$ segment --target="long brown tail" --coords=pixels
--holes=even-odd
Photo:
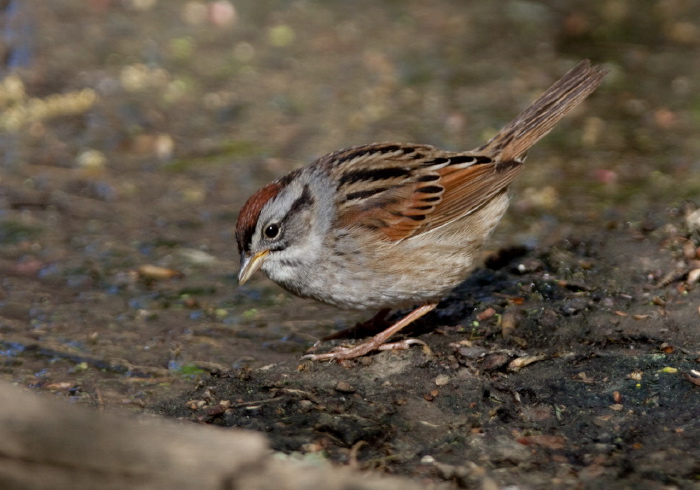
[[[568,72],[506,126],[488,142],[479,149],[498,161],[509,162],[521,156],[555,126],[557,122],[597,88],[608,71],[598,66],[591,66],[590,60],[584,60]]]

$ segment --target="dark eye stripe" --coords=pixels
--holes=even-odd
[[[304,207],[310,206],[314,203],[314,199],[311,193],[308,185],[305,185],[303,190],[301,196],[293,202],[289,212],[295,212]]]
[[[303,208],[312,206],[315,202],[308,185],[305,185],[303,190],[301,196],[294,201],[290,207],[289,211],[285,215],[280,221],[280,225],[286,222],[288,218],[292,215],[297,213]]]
[[[263,187],[249,198],[242,208],[239,214],[236,227],[236,237],[240,253],[250,251],[252,240],[261,211],[264,206],[279,193],[283,185],[279,182],[273,182]]]
[[[276,181],[265,186],[251,196],[241,209],[237,222],[236,229],[236,237],[238,244],[239,252],[249,252],[256,227],[262,208],[271,200],[275,198],[282,189],[290,182],[295,179],[302,169],[297,169]]]

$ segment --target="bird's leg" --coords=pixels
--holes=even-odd
[[[376,334],[377,332],[382,331],[391,326],[386,319],[391,309],[386,308],[381,310],[372,318],[363,322],[359,322],[354,326],[334,333],[320,339],[320,341],[327,341],[332,340],[353,338],[351,339],[364,338]]]
[[[387,350],[399,348],[404,348],[410,344],[405,341],[393,344],[384,344],[390,337],[401,330],[408,325],[431,311],[437,306],[437,303],[429,303],[416,309],[388,328],[373,337],[368,341],[353,347],[339,347],[328,353],[320,354],[311,354],[303,356],[302,359],[317,360],[329,360],[334,359],[338,360],[349,359],[360,357],[374,350]]]

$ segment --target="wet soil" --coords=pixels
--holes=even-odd
[[[3,65],[0,70],[0,377],[99,410],[158,414],[202,423],[251,428],[268,435],[274,448],[293,457],[408,475],[436,485],[487,486],[487,482],[535,487],[695,488],[700,474],[699,433],[700,302],[697,204],[700,200],[700,39],[698,2],[502,2],[251,1],[228,2],[124,0],[0,3]],[[478,146],[582,57],[604,64],[611,72],[600,89],[531,151],[525,171],[514,184],[512,204],[490,244],[483,266],[410,333],[430,347],[375,354],[343,364],[301,362],[300,357],[317,340],[372,315],[345,312],[292,297],[260,276],[238,288],[234,228],[238,208],[257,187],[331,150],[376,141],[413,141],[455,150]]]
[[[651,230],[649,221],[643,227],[614,228],[532,250],[517,248],[502,250],[438,307],[413,334],[429,347],[378,353],[362,359],[337,363],[302,362],[295,358],[256,369],[220,372],[201,379],[197,388],[158,406],[157,413],[210,424],[251,429],[267,434],[274,449],[360,467],[470,487],[488,478],[500,485],[517,485],[521,488],[639,488],[692,487],[700,474],[700,376],[700,288],[689,288],[683,278],[698,262],[687,263],[681,255],[687,236],[677,235],[683,227],[676,216],[660,229]]]

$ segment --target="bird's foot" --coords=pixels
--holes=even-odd
[[[386,344],[386,342],[391,336],[399,331],[409,324],[431,311],[436,307],[436,303],[429,303],[416,309],[390,327],[376,335],[366,342],[352,347],[338,347],[327,353],[319,354],[308,354],[302,357],[302,359],[315,361],[326,360],[342,360],[351,359],[363,356],[375,350],[390,350],[407,349],[410,345],[418,343],[425,345],[425,343],[416,339],[408,339],[398,342]]]
[[[302,359],[315,361],[330,360],[344,360],[351,359],[363,356],[373,351],[400,350],[409,349],[411,345],[418,344],[427,347],[426,343],[418,339],[405,339],[401,341],[390,343],[378,343],[373,340],[351,347],[336,347],[327,353],[317,354],[308,354],[303,356]]]

